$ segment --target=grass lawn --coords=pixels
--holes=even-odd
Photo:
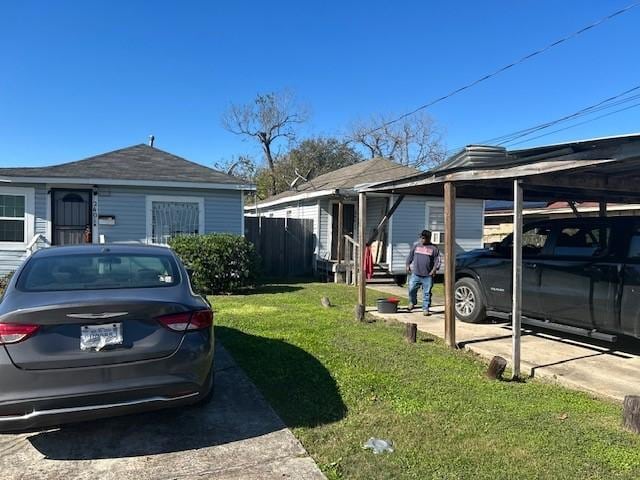
[[[382,322],[359,324],[353,320],[355,288],[317,283],[266,286],[249,295],[212,297],[217,314],[217,336],[244,369],[329,478],[364,479],[640,479],[640,437],[621,430],[619,405],[593,399],[589,395],[536,381],[518,383],[490,381],[484,378],[485,364],[469,353],[447,349],[441,341],[421,334],[418,344],[408,345],[402,339],[403,325]],[[361,448],[370,436],[392,439],[396,452],[376,455]],[[319,303],[322,295],[329,296],[335,307],[324,309]]]

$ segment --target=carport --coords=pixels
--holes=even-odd
[[[513,373],[514,377],[520,377],[520,345],[522,306],[522,201],[592,201],[600,203],[600,215],[606,215],[606,202],[633,203],[640,201],[640,134],[627,135],[585,140],[511,151],[499,146],[472,145],[465,148],[436,169],[400,181],[377,184],[363,190],[360,195],[360,209],[366,209],[366,192],[382,192],[400,195],[444,195],[445,203],[445,317],[444,333],[446,343],[452,348],[456,347],[454,283],[455,285],[455,215],[456,199],[463,198],[513,201],[514,231],[512,260],[512,309],[511,313]],[[365,306],[365,278],[363,274],[360,279],[359,311]],[[365,250],[365,239],[360,236],[360,252]],[[364,225],[360,225],[360,231],[364,231]]]

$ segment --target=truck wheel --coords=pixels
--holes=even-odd
[[[486,306],[480,289],[476,281],[470,278],[462,278],[455,283],[455,310],[457,318],[464,322],[471,323],[480,323],[486,319]]]
[[[407,275],[395,275],[394,278],[394,280],[397,286],[404,286],[406,283],[407,279]]]

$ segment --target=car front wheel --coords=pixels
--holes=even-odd
[[[462,278],[455,283],[455,307],[456,315],[461,321],[471,323],[479,323],[485,320],[486,316],[486,306],[479,287],[476,281],[470,278]]]

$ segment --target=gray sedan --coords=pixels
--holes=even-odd
[[[192,291],[186,269],[170,249],[159,247],[108,245],[85,245],[40,250],[27,259],[12,278],[0,303],[0,431],[18,430],[202,402],[210,399],[213,389],[213,314],[208,302]]]

